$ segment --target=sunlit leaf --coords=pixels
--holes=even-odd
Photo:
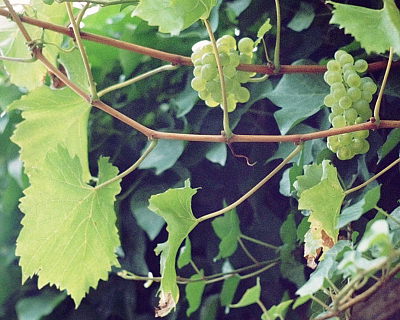
[[[257,276],[256,284],[254,287],[247,289],[238,303],[229,305],[232,308],[238,308],[247,306],[255,303],[260,299],[261,291],[260,280]]]
[[[187,309],[186,314],[188,317],[199,308],[201,303],[202,297],[206,284],[204,280],[202,281],[190,282],[186,285],[185,290],[186,297],[188,301],[189,305],[189,308]],[[204,271],[200,269],[200,274],[195,274],[189,278],[192,280],[196,280],[201,279],[204,277]]]
[[[278,318],[280,319],[284,319],[287,312],[288,307],[292,304],[293,300],[282,301],[279,305],[275,305],[268,309],[267,314],[263,314],[262,316],[262,320],[274,320]]]
[[[385,142],[380,148],[378,151],[379,158],[379,162],[380,161],[391,151],[400,143],[400,128],[394,128],[396,129],[392,129],[387,138]]]
[[[272,27],[272,26],[270,23],[270,18],[268,18],[261,26],[258,31],[257,34],[257,39],[254,44],[255,47],[261,42],[264,36]]]
[[[56,152],[50,152],[45,160],[30,178],[31,186],[24,191],[25,197],[21,199],[20,209],[25,213],[22,223],[23,227],[17,241],[17,248],[16,253],[19,257],[24,281],[37,274],[39,289],[47,284],[53,284],[61,290],[66,289],[74,300],[77,307],[91,287],[96,287],[99,280],[106,280],[112,266],[119,266],[115,251],[120,244],[115,224],[116,218],[114,211],[115,196],[120,192],[119,180],[103,187],[93,187],[86,184],[82,178],[82,167],[77,157],[72,158],[64,147],[59,147]],[[98,186],[117,175],[118,170],[110,164],[106,158],[99,158],[99,171]]]

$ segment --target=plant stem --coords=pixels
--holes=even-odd
[[[321,300],[318,298],[312,295],[311,294],[311,299],[320,305],[326,310],[330,310],[331,308]]]
[[[77,24],[72,11],[72,7],[71,3],[65,3],[70,21],[70,22],[72,26],[75,38],[75,40],[81,54],[82,59],[85,69],[89,84],[90,91],[91,95],[91,100],[98,100],[97,91],[96,92],[96,87],[90,67],[87,54],[81,38],[79,26]]]
[[[192,267],[196,273],[204,278],[204,277],[200,271],[200,270],[192,259],[191,258],[190,263]]]
[[[363,183],[353,188],[346,190],[345,193],[346,196],[351,193],[357,191],[362,188],[366,186],[370,183],[375,180],[379,177],[385,173],[400,162],[400,158],[398,158],[385,168],[382,170],[380,172],[369,179],[367,180]]]
[[[10,61],[22,63],[31,63],[37,61],[37,59],[36,57],[26,58],[19,58],[3,56],[0,55],[0,60],[6,61]]]
[[[380,213],[384,215],[389,219],[393,221],[398,225],[400,226],[400,220],[389,214],[384,210],[381,208],[377,206],[373,207]]]
[[[140,75],[128,80],[121,83],[116,84],[102,90],[98,92],[98,97],[101,97],[106,94],[110,92],[127,86],[144,79],[161,72],[165,71],[174,70],[178,68],[178,66],[170,65],[164,65],[159,67]]]
[[[77,25],[80,26],[80,24],[86,11],[90,6],[90,2],[86,2],[86,3],[82,9],[80,11],[76,19],[76,21],[75,19]]]
[[[283,161],[264,178],[245,194],[240,198],[231,204],[226,207],[222,209],[208,214],[201,217],[197,219],[198,223],[210,219],[214,218],[227,212],[235,208],[251,196],[267,182],[277,173],[292,159],[302,150],[302,145],[298,145]]]
[[[264,304],[263,303],[259,298],[257,301],[257,305],[261,308],[263,315],[265,315],[267,319],[267,320],[271,320],[270,316],[268,315],[268,311]]]
[[[228,109],[225,79],[221,62],[215,38],[210,24],[208,20],[204,19],[204,23],[206,27],[207,31],[213,47],[213,50],[217,65],[219,76],[221,90],[223,103],[222,105],[223,109],[223,129],[227,140],[231,138],[233,134],[231,129],[230,129]]]
[[[277,30],[276,33],[276,39],[274,53],[274,65],[276,72],[280,72],[280,48],[281,28],[281,20],[280,5],[279,0],[275,0],[276,12],[276,20],[277,18],[276,25]]]
[[[253,238],[243,234],[240,234],[240,238],[244,239],[246,240],[257,244],[274,250],[278,250],[280,248],[277,246],[275,246],[271,244],[265,242],[258,239]]]
[[[393,49],[394,48],[390,47],[388,63],[387,64],[384,76],[380,90],[375,104],[374,111],[374,116],[376,124],[379,128],[380,122],[380,110],[383,94],[386,84],[389,74],[392,63],[393,57]]]
[[[109,1],[105,0],[56,0],[56,2],[61,3],[82,3],[82,2],[90,4],[98,4],[102,6],[116,5],[121,4],[130,4],[134,5],[138,3],[140,1],[134,0],[114,0]]]
[[[101,184],[95,187],[94,189],[100,189],[118,180],[123,178],[132,172],[139,167],[139,166],[149,154],[156,146],[157,144],[157,140],[152,140],[149,146],[148,147],[141,156],[133,165],[123,172],[115,177],[109,180],[104,182]]]
[[[250,82],[254,82],[254,83],[258,82],[262,82],[268,79],[269,78],[269,74],[268,76],[267,74],[261,77],[255,78],[251,78],[247,81]]]
[[[269,269],[277,265],[278,263],[279,262],[274,262],[270,264],[253,272],[246,275],[240,276],[241,281],[242,280],[253,277],[264,272]]]
[[[239,244],[245,253],[252,262],[256,264],[259,264],[258,260],[252,255],[243,242],[240,238],[239,236],[237,240]]]

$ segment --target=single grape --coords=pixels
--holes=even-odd
[[[202,78],[198,77],[194,77],[191,82],[191,86],[194,90],[199,91],[201,91],[205,89],[205,82]]]
[[[324,99],[324,103],[327,107],[331,107],[336,103],[336,99],[335,98],[332,94],[327,94],[329,95],[326,95]]]
[[[333,90],[332,89],[332,94],[336,101],[339,102],[339,100],[347,94],[346,90],[342,84],[342,87],[337,86],[337,88]],[[338,83],[333,83],[336,84]]]
[[[205,101],[206,100],[210,98],[210,93],[206,88],[205,90],[199,91],[198,94],[199,98]]]
[[[354,153],[349,146],[346,146],[338,148],[337,155],[338,159],[343,160],[348,160],[354,157]]]
[[[342,54],[339,58],[339,60],[338,60],[341,65],[344,66],[344,65],[349,63],[353,64],[354,63],[354,59],[353,58],[350,54],[346,53],[344,54]]]
[[[365,122],[363,118],[359,116],[360,117],[357,117],[354,124],[360,124]]]
[[[347,54],[347,52],[343,50],[337,50],[334,55],[334,58],[337,60],[341,59],[340,58],[343,54]]]
[[[341,98],[340,98],[339,102],[339,106],[343,108],[343,109],[347,109],[351,107],[352,106],[352,102],[351,98],[346,95]]]
[[[337,83],[333,83],[330,87],[331,94],[333,91],[340,90],[346,90],[346,89],[342,82],[335,82]]]
[[[347,123],[350,124],[354,124],[354,123],[358,116],[358,112],[353,108],[348,108],[350,109],[345,110],[344,114],[344,118],[345,118]]]
[[[356,138],[364,139],[368,137],[369,135],[369,131],[367,130],[360,130],[362,131],[357,131],[353,133],[353,136]]]
[[[330,60],[327,64],[327,70],[330,71],[338,72],[341,71],[341,66],[339,62],[335,60]]]
[[[365,111],[370,109],[369,103],[366,101],[362,99],[353,103],[353,107],[359,114],[364,113],[365,113]]]
[[[344,117],[345,116],[339,115],[335,116],[332,120],[332,125],[334,128],[338,128],[346,126],[346,121]]]
[[[371,93],[372,94],[376,93],[377,89],[377,85],[373,82],[372,81],[368,81],[361,84],[363,85],[361,87],[363,91],[367,91]]]
[[[340,72],[328,71],[327,71],[324,76],[325,82],[331,85],[334,83],[341,82],[342,80],[342,78]]]
[[[343,74],[343,78],[346,83],[347,83],[347,80],[349,76],[353,75],[358,76],[356,72],[353,70],[346,70]]]
[[[364,144],[363,142],[363,146],[362,149],[357,153],[361,154],[364,154],[368,152],[370,148],[369,142],[367,140],[363,140]]]
[[[238,71],[236,76],[237,80],[241,83],[247,83],[250,78],[250,74],[248,72],[242,71]]]
[[[250,93],[248,89],[244,87],[240,87],[235,93],[235,98],[236,98],[238,102],[243,103],[247,102],[250,98]]]
[[[236,68],[240,63],[240,57],[236,51],[234,51],[227,54],[229,55],[230,65]],[[250,59],[250,64],[251,62],[251,57]]]
[[[333,113],[330,113],[328,117],[329,122],[332,123],[333,118],[337,115]]]
[[[197,66],[202,66],[203,65],[202,60],[202,58],[199,58],[193,61],[193,65],[196,67]]]
[[[215,107],[219,105],[219,103],[215,101],[211,98],[210,98],[206,100],[205,101],[206,105],[210,107]]]
[[[358,138],[354,138],[356,139],[353,139],[352,146],[351,144],[352,149],[355,154],[362,154],[361,150],[362,151],[364,147],[364,142],[365,144],[366,140]]]
[[[359,75],[351,73],[348,77],[347,76],[346,82],[349,86],[350,87],[359,87],[361,83],[361,80]]]
[[[235,76],[237,72],[236,69],[236,68],[231,65],[227,65],[223,67],[223,72],[226,77],[231,78]]]
[[[373,96],[371,92],[366,90],[362,90],[361,93],[361,99],[362,99],[368,102],[368,103],[372,101],[372,98]]]
[[[349,145],[352,141],[352,134],[350,133],[344,133],[346,134],[342,134],[338,135],[338,140],[341,146],[345,146]]]
[[[201,73],[202,66],[198,66],[194,67],[193,71],[193,75],[196,77],[200,77]]]
[[[216,66],[210,64],[206,64],[205,66],[204,64],[201,70],[201,78],[205,81],[209,81],[213,79],[217,76],[218,73],[217,68]]]
[[[332,110],[332,114],[337,115],[342,115],[344,113],[344,109],[341,107],[340,107],[338,103],[337,103],[333,105],[331,109]]]
[[[366,71],[368,68],[368,62],[363,59],[357,59],[354,64],[354,68],[358,73],[362,73]]]
[[[193,52],[191,55],[191,59],[193,62],[197,60],[202,58],[203,54],[200,52]]]
[[[355,87],[350,87],[347,91],[347,95],[350,97],[353,102],[355,102],[361,99],[361,90],[359,88]]]
[[[253,51],[254,47],[254,41],[251,39],[247,37],[240,39],[240,41],[238,43],[238,47],[240,52],[246,53],[250,53]]]
[[[218,53],[226,53],[228,54],[230,50],[231,49],[227,46],[223,44],[217,44]]]
[[[225,66],[230,64],[230,62],[229,55],[227,53],[223,52],[221,53],[219,53],[219,58],[222,66]]]
[[[217,44],[221,43],[227,46],[228,47],[236,50],[236,41],[234,37],[229,35],[225,35],[223,36],[217,40]]]
[[[354,66],[352,63],[348,63],[342,66],[342,70],[343,74],[348,71],[355,71]]]
[[[240,63],[246,64],[250,64],[252,61],[252,56],[248,54],[242,53],[240,55]]]
[[[327,145],[328,147],[332,152],[336,152],[338,148],[340,145],[339,141],[337,136],[329,136],[327,139]]]
[[[215,101],[219,103],[222,103],[222,94],[220,88],[219,89],[214,91],[210,91],[211,95],[211,98]]]
[[[216,66],[216,62],[215,55],[212,53],[207,53],[202,56],[202,62],[205,66],[205,64],[210,64]]]
[[[233,95],[229,95],[227,98],[227,108],[228,112],[231,112],[235,110],[236,108],[236,100]]]

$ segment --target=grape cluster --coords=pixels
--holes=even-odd
[[[373,95],[377,90],[377,86],[370,77],[360,77],[360,74],[366,71],[368,67],[367,61],[360,59],[355,61],[351,55],[342,50],[338,50],[334,55],[335,59],[328,62],[327,66],[327,70],[324,75],[324,80],[330,87],[330,93],[324,99],[324,104],[332,109],[328,119],[334,128],[338,128],[350,125],[363,123],[369,119],[372,115],[370,105]],[[366,153],[369,149],[369,144],[366,139],[369,134],[368,130],[353,132],[328,137],[327,146],[331,151],[336,153],[337,157],[342,160],[347,160],[352,158],[356,155]]]
[[[237,70],[236,68],[240,63],[249,64],[252,62],[254,42],[251,38],[242,38],[236,45],[236,41],[233,36],[225,35],[216,41],[220,61],[222,65],[227,95],[227,109],[230,113],[235,110],[237,102],[244,103],[248,101],[250,97],[250,93],[248,89],[240,85],[249,81],[250,77],[255,75],[251,73]],[[194,77],[191,83],[192,88],[198,92],[198,96],[210,107],[215,107],[219,105],[223,106],[223,100],[220,81],[216,59],[213,51],[213,47],[210,41],[205,40],[197,43],[191,48],[193,52],[191,56],[194,66],[193,73]]]

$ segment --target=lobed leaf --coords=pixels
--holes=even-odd
[[[25,195],[21,200],[20,208],[25,215],[22,221],[23,227],[17,240],[16,256],[20,256],[20,264],[24,281],[38,274],[38,287],[55,284],[58,289],[67,291],[78,306],[90,287],[96,288],[99,279],[106,280],[112,266],[119,266],[115,251],[120,244],[115,224],[116,220],[114,209],[115,196],[120,192],[119,180],[103,187],[93,187],[86,184],[82,177],[82,167],[78,157],[71,158],[67,149],[59,146],[57,150],[49,152],[45,160],[30,178],[31,186],[24,191]],[[118,170],[109,163],[107,158],[100,158],[98,163],[99,167],[99,173],[98,186],[117,175]]]
[[[254,287],[247,289],[238,303],[229,305],[232,308],[238,308],[247,306],[255,303],[260,299],[261,291],[260,281],[259,277],[257,277],[256,284]]]

